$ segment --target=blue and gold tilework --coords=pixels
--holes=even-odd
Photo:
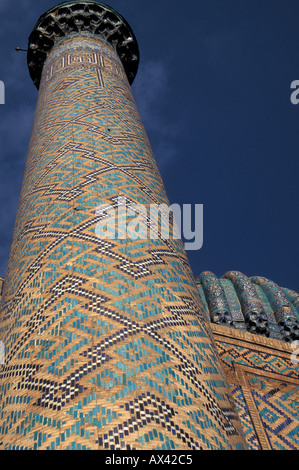
[[[36,109],[1,304],[0,338],[6,345],[5,363],[0,369],[0,449],[174,449],[241,449],[246,447],[245,439],[187,257],[180,240],[162,238],[138,240],[98,239],[95,228],[101,217],[95,211],[100,204],[114,204],[118,196],[143,205],[168,203],[162,180],[121,62],[113,47],[100,38],[86,33],[68,35],[56,43],[48,55],[42,73]]]
[[[299,374],[298,347],[296,355],[289,342],[254,334],[221,325],[211,324],[218,351],[222,361],[233,398],[238,411],[249,450],[298,450],[299,446]]]
[[[238,271],[232,271],[219,278],[209,271],[205,271],[197,278],[197,285],[207,317],[210,322],[216,344],[242,425],[249,450],[299,450],[299,350],[298,323],[299,317],[298,306],[299,295],[293,291],[281,288],[274,282],[260,276],[248,277]]]

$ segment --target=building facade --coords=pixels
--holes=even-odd
[[[211,325],[218,352],[225,370],[225,374],[240,417],[249,450],[299,450],[299,343],[298,339],[299,295],[291,290],[281,288],[271,281],[259,276],[249,278],[240,272],[229,272],[219,279],[212,272],[203,272],[196,280],[207,318]]]
[[[293,397],[294,410],[287,406],[289,419],[294,418],[281,432],[290,434],[290,446],[296,447],[296,424],[295,415],[298,366],[289,361],[290,342],[297,338],[298,320],[294,293],[287,309],[272,308],[271,321],[265,317],[263,303],[252,297],[251,283],[247,284],[244,296],[244,280],[232,273],[229,279],[232,296],[223,288],[218,296],[220,282],[204,272],[196,283],[181,241],[173,237],[165,238],[162,233],[163,215],[158,226],[148,216],[151,206],[169,205],[161,177],[130,88],[137,71],[139,58],[137,41],[127,21],[110,7],[93,1],[70,1],[53,8],[40,17],[29,38],[28,65],[30,74],[39,92],[6,275],[2,287],[0,315],[0,339],[5,346],[5,362],[0,367],[0,449],[68,449],[131,450],[150,449],[195,450],[238,449],[275,447],[264,422],[258,426],[257,421],[263,413],[252,396],[257,387],[271,387],[272,381],[279,381],[273,360],[266,351],[269,347],[273,357],[284,357],[283,382],[289,385],[288,396]],[[151,236],[137,237],[134,210],[137,205],[146,209],[140,218]],[[267,356],[258,365],[256,349]],[[103,226],[108,231],[113,228],[114,237],[103,236]],[[231,298],[243,308],[231,308]],[[213,308],[220,299],[225,308]]]

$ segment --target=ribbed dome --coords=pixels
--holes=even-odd
[[[197,278],[197,284],[205,309],[208,320],[214,323],[228,326],[245,331],[290,342],[294,341],[299,339],[299,294],[289,289],[280,287],[272,281],[260,276],[256,276],[249,278],[240,272],[234,271],[228,272],[219,279],[212,272],[206,271]]]

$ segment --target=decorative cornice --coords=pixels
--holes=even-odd
[[[282,335],[283,339],[290,342],[294,341],[299,339],[299,323],[295,309],[291,304],[282,288],[272,281],[260,276],[256,276],[251,278],[252,282],[258,285],[262,288],[269,299],[272,308]]]
[[[242,273],[237,271],[228,271],[223,277],[230,280],[233,284],[238,295],[247,326],[247,330],[252,333],[255,333],[269,337],[269,327],[268,320],[263,307],[262,303],[258,297],[257,293],[254,286],[251,282],[249,278]]]
[[[236,271],[229,271],[219,279],[211,272],[205,270],[197,279],[197,284],[206,312],[206,316],[213,324],[232,326],[236,329],[245,330],[251,333],[273,338],[282,339],[286,342],[292,342],[299,339],[299,296],[296,292],[280,287],[272,281],[260,276],[254,276],[249,278],[240,272]],[[231,312],[232,322],[227,321],[230,316]]]
[[[272,352],[280,355],[285,354],[288,358],[292,354],[294,350],[292,349],[291,344],[284,341],[273,338],[267,338],[267,337],[245,331],[242,331],[230,328],[226,326],[214,324],[211,323],[210,326],[212,330],[214,337],[216,341],[223,341],[231,344],[235,344],[243,347],[254,348],[261,348],[267,351],[272,350]]]
[[[219,281],[217,277],[211,272],[205,271],[198,277],[203,287],[207,302],[210,314],[211,319],[212,323],[233,326],[233,321],[229,306],[225,296],[224,290]]]
[[[104,4],[96,2],[92,0],[78,1],[75,0],[62,3],[49,10],[40,17],[29,37],[28,44],[27,60],[30,76],[38,89],[40,82],[43,67],[49,53],[58,41],[67,36],[74,33],[88,33],[94,37],[99,36],[111,45],[117,53],[123,65],[130,84],[132,84],[137,72],[139,61],[139,53],[138,44],[131,28],[125,19],[112,8]]]

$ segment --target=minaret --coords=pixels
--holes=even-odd
[[[108,213],[101,209],[105,203],[123,217],[128,206],[135,203],[148,209],[153,204],[169,204],[160,174],[130,88],[138,68],[139,55],[137,42],[128,23],[112,8],[94,1],[70,1],[58,5],[41,16],[29,38],[28,53],[29,72],[39,92],[1,303],[0,339],[5,344],[5,364],[0,366],[0,449],[61,449],[160,450],[241,449],[246,447],[240,426],[189,263],[181,240],[162,237],[160,228],[156,236],[139,238],[123,236],[117,230],[115,239],[99,236],[98,227]],[[144,217],[146,227],[150,229],[152,221]]]

